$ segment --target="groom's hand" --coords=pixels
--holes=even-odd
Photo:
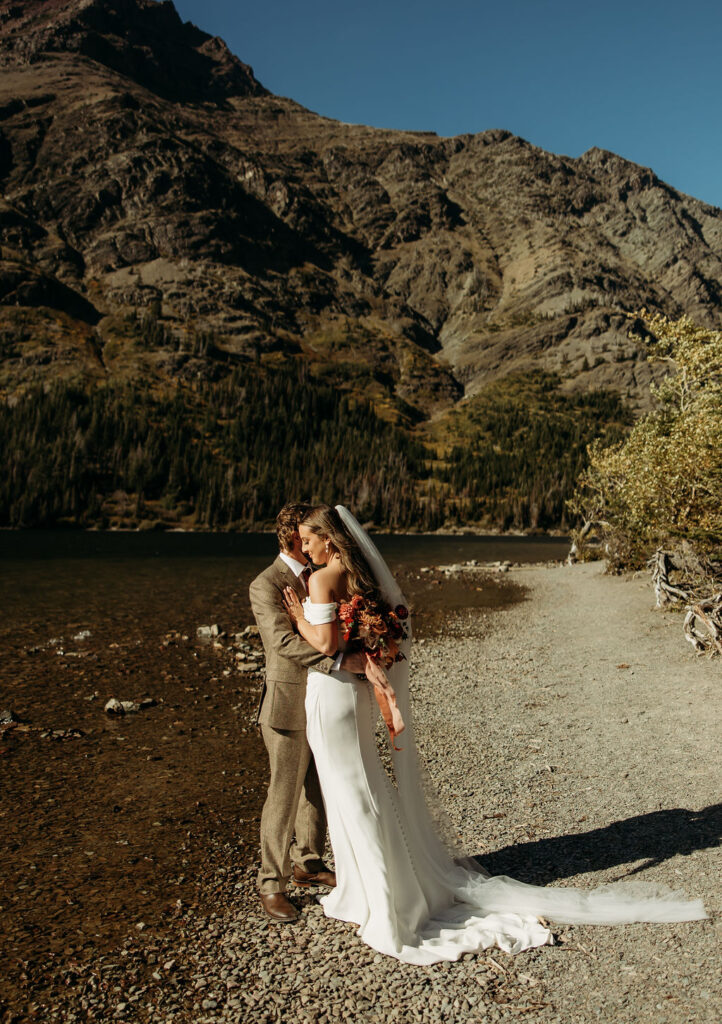
[[[366,656],[359,652],[349,653],[344,654],[340,664],[341,669],[357,675],[365,674],[366,668]]]

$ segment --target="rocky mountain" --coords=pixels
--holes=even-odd
[[[502,130],[451,138],[338,123],[268,93],[223,42],[180,20],[171,2],[132,0],[0,0],[0,388],[8,394],[39,378],[167,380],[219,374],[227,364],[269,363],[304,353],[321,376],[404,413],[411,422],[442,411],[501,376],[537,368],[560,373],[566,389],[586,391],[610,385],[637,402],[644,392],[651,370],[627,335],[625,312],[645,306],[719,325],[722,272],[722,211],[675,191],[647,169],[596,148],[575,159],[550,154]],[[151,319],[160,341],[149,351],[136,344],[137,324]]]

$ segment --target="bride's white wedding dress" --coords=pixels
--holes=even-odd
[[[408,660],[396,663],[389,672],[406,728],[399,738],[400,752],[392,751],[396,787],[389,779],[381,763],[374,736],[379,710],[370,685],[349,673],[309,671],[306,698],[307,733],[321,783],[338,886],[320,900],[327,916],[357,924],[359,936],[373,949],[408,963],[421,964],[458,959],[462,954],[496,946],[511,953],[553,942],[551,932],[537,920],[540,916],[561,923],[619,924],[635,921],[681,921],[707,917],[700,901],[688,901],[674,894],[645,898],[622,887],[610,886],[586,892],[569,888],[531,886],[504,876],[490,877],[473,861],[454,861],[436,834],[422,791],[408,697]],[[340,515],[370,564],[385,598],[393,605],[405,602],[376,547],[346,509],[338,505]],[[316,625],[336,618],[336,604],[315,604],[307,598],[303,605],[305,618]]]

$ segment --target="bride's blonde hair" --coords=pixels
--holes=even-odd
[[[336,510],[329,505],[320,505],[315,507],[303,517],[299,523],[321,538],[328,541],[338,554],[346,575],[349,597],[358,594],[378,602],[381,598],[377,582],[366,560],[355,541],[349,533]]]

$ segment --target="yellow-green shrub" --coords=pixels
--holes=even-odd
[[[611,564],[626,565],[640,564],[655,547],[681,539],[691,540],[701,551],[710,552],[722,546],[722,332],[698,326],[685,316],[676,321],[642,311],[641,315],[654,339],[648,342],[649,359],[669,361],[671,371],[653,390],[655,409],[640,419],[623,442],[606,448],[598,441],[589,447],[590,462],[580,479],[570,507],[584,519],[604,520]]]

